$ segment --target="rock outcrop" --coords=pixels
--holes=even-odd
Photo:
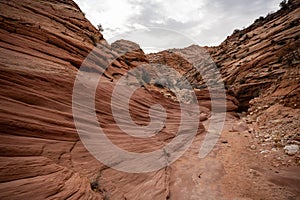
[[[211,100],[216,98],[216,102],[222,93],[226,94],[226,110],[229,112],[233,112],[237,111],[239,103],[236,99],[231,93],[226,91],[222,82],[221,77],[218,73],[217,69],[213,61],[205,48],[195,45],[182,49],[172,49],[163,51],[158,53],[154,53],[147,55],[151,64],[160,64],[177,71],[182,77],[172,77],[171,72],[166,72],[165,77],[170,77],[170,79],[175,80],[186,79],[194,89],[200,106],[203,106],[211,110]],[[179,84],[176,85],[181,88],[183,87]]]
[[[152,53],[146,56],[148,57],[150,63],[157,63],[171,67],[177,71],[183,76],[195,87],[197,86],[202,79],[201,75],[197,72],[197,70],[193,67],[191,63],[178,54],[174,52],[167,50],[164,51],[156,53]]]
[[[69,198],[76,199],[100,199],[102,194],[91,192],[90,181],[80,170],[73,170],[73,168],[80,168],[80,165],[92,161],[92,157],[79,158],[86,154],[80,142],[73,122],[71,109],[72,91],[73,84],[77,71],[85,57],[97,42],[105,42],[102,36],[85,18],[78,6],[73,1],[1,1],[0,55],[1,81],[1,143],[1,179],[0,187],[1,199],[65,199]],[[91,174],[97,165],[88,163],[84,174]]]
[[[100,65],[92,68],[103,72],[104,82],[108,85],[103,90],[103,96],[110,96],[107,92],[111,92],[116,73],[123,74],[127,71],[127,65],[106,42],[99,31],[95,29],[85,17],[77,5],[71,1],[1,1],[0,11],[0,39],[1,97],[1,128],[0,151],[1,155],[0,190],[1,199],[107,199],[108,197],[137,199],[134,192],[127,195],[123,190],[128,191],[134,190],[135,184],[129,184],[134,181],[147,183],[138,190],[149,192],[142,195],[147,199],[157,193],[157,200],[167,196],[167,185],[154,186],[158,181],[147,182],[149,176],[164,180],[165,169],[156,173],[144,175],[132,175],[124,173],[116,173],[99,162],[89,153],[82,144],[74,126],[72,111],[72,93],[74,81],[81,64],[92,49],[98,44],[105,46],[99,56],[117,58],[112,64],[100,59]],[[138,109],[132,112],[144,113],[140,122],[147,120],[148,107],[155,98],[149,95],[149,104],[140,104],[141,100],[137,98],[132,104]],[[126,147],[133,150],[137,147],[145,149],[145,145],[133,145],[119,139]],[[118,177],[126,181],[115,184],[105,177]],[[147,95],[142,90],[137,93],[138,97]],[[168,106],[176,110],[176,105],[168,102]],[[98,108],[105,115],[109,115],[104,109]],[[175,127],[166,127],[168,133]],[[115,133],[114,129],[109,127],[110,133]],[[170,138],[167,133],[160,136]],[[110,66],[104,71],[101,67]],[[97,186],[103,183],[105,187]],[[109,188],[113,189],[106,192]]]
[[[277,12],[258,19],[249,27],[241,31],[237,30],[220,45],[209,50],[214,60],[221,71],[224,81],[228,88],[233,90],[240,103],[240,111],[246,111],[249,107],[249,101],[257,96],[273,97],[272,103],[278,102],[284,97],[285,105],[295,107],[296,102],[300,102],[299,95],[300,90],[299,85],[299,47],[300,43],[299,22],[300,22],[299,15],[300,10],[299,5],[299,1],[289,1],[289,3]],[[299,108],[299,103],[296,107]]]
[[[277,12],[258,19],[250,26],[242,30],[237,30],[221,44],[215,47],[204,47],[211,56],[220,72],[227,91],[232,101],[227,107],[227,111],[239,111],[242,119],[249,125],[253,140],[252,147],[266,159],[270,165],[277,167],[299,165],[300,159],[299,144],[299,129],[300,73],[299,41],[300,35],[299,28],[300,14],[300,2],[296,0],[292,0],[282,4],[282,8]],[[195,66],[188,64],[196,61],[190,57],[200,53],[196,50],[201,47],[193,45],[183,49],[173,49],[153,54],[148,55],[150,62],[157,62],[173,66],[179,71],[184,69],[182,74],[191,82],[196,81],[194,87],[200,89],[199,98],[200,102],[210,104],[207,100],[208,95],[205,92],[206,83],[203,79],[201,74],[195,70]],[[201,67],[206,71],[205,75],[209,75],[210,79],[214,80],[213,73],[209,69],[205,69],[205,63],[200,63]],[[178,63],[185,63],[179,66]],[[232,132],[236,129],[233,127]]]
[[[270,189],[270,183],[259,176],[249,163],[265,163],[262,159],[249,149],[247,139],[251,136],[245,123],[237,118],[236,110],[245,110],[251,105],[252,113],[247,122],[255,129],[269,120],[267,113],[258,120],[258,124],[251,123],[256,120],[258,106],[265,102],[270,102],[268,112],[274,114],[277,103],[285,108],[299,108],[299,36],[299,1],[294,1],[282,10],[263,20],[258,21],[248,29],[234,34],[218,47],[206,48],[220,69],[228,90],[225,96],[227,115],[222,137],[212,152],[204,159],[198,159],[199,148],[209,127],[211,112],[210,95],[203,79],[191,66],[208,61],[206,57],[197,57],[189,52],[199,51],[198,46],[192,46],[183,50],[164,51],[157,54],[145,55],[138,45],[128,41],[121,40],[109,45],[98,30],[91,25],[77,5],[72,0],[45,1],[9,0],[0,2],[0,113],[0,199],[174,199],[228,199],[248,197],[254,199],[277,199],[294,198],[298,193],[297,188],[290,193],[282,180],[284,188],[274,185]],[[88,125],[95,124],[86,111],[77,116],[73,116],[74,103],[73,90],[78,72],[83,66],[86,73],[94,75],[103,74],[96,89],[94,109],[98,123],[112,143],[128,152],[145,153],[163,149],[163,156],[158,158],[168,163],[171,156],[164,147],[174,139],[179,129],[182,111],[186,109],[189,113],[183,116],[184,120],[199,125],[191,128],[197,133],[190,149],[182,157],[172,164],[154,172],[142,173],[126,173],[109,167],[100,162],[88,151],[76,129],[75,118]],[[149,77],[143,78],[143,70],[139,71],[142,79],[142,86],[134,92],[129,102],[129,113],[133,121],[140,126],[147,126],[151,121],[149,110],[158,103],[166,109],[166,119],[159,133],[149,138],[141,138],[126,134],[116,123],[111,106],[112,97],[119,80],[129,71],[139,66],[144,66],[144,70],[149,71]],[[190,109],[193,102],[179,100],[166,95],[168,91],[151,82],[151,65],[154,63],[166,64],[174,67],[192,83],[200,106],[200,118],[195,110]],[[121,101],[136,83],[118,86],[121,93],[114,97]],[[216,108],[226,108],[219,101],[221,88],[217,87],[210,91],[216,98]],[[83,99],[90,86],[81,81],[78,96]],[[210,65],[205,65],[208,77],[220,80],[210,69]],[[124,114],[124,105],[116,103],[118,114]],[[122,165],[126,160],[121,158],[115,165]],[[110,148],[97,154],[109,154]],[[92,51],[93,55],[90,60],[85,60]],[[159,117],[161,113],[154,110],[153,114]],[[132,130],[130,134],[138,134],[138,130]],[[296,115],[291,115],[295,120],[299,120]],[[150,79],[149,84],[145,83],[145,79]],[[259,94],[254,93],[260,87]],[[184,128],[184,133],[190,130]]]
[[[273,157],[275,161],[271,161],[275,166],[288,165],[299,165],[300,156],[299,151],[292,159],[283,155],[284,147],[290,145],[299,145],[300,89],[300,31],[300,2],[296,0],[292,0],[282,5],[282,8],[277,12],[258,19],[249,27],[240,31],[236,31],[230,36],[218,47],[209,48],[210,53],[220,70],[226,85],[232,91],[239,102],[239,111],[247,111],[248,116],[244,116],[251,129],[258,144],[263,144],[270,153],[269,157]]]
[[[255,136],[258,137],[260,142],[268,143],[274,147],[283,147],[290,144],[299,144],[299,126],[300,78],[300,61],[299,52],[300,40],[299,23],[300,1],[294,0],[283,4],[281,9],[277,12],[258,19],[250,26],[242,30],[234,30],[236,31],[217,47],[203,47],[211,56],[222,77],[227,92],[232,100],[229,104],[228,111],[248,112],[247,122],[253,126],[253,130],[256,131]],[[192,83],[196,82],[195,88],[205,88],[205,82],[200,73],[189,63],[196,62],[188,56],[192,55],[199,54],[199,46],[193,45],[183,49],[170,49],[170,50],[148,55],[150,62],[156,61],[174,66],[176,69],[181,68],[185,77]],[[215,80],[214,72],[209,70],[203,61],[200,65],[211,80]],[[204,96],[205,90],[199,95]],[[178,63],[185,63],[179,67]],[[175,53],[187,56],[182,57]],[[204,103],[203,98],[198,98]],[[188,63],[182,60],[190,61]],[[285,119],[287,115],[289,118]],[[295,160],[298,162],[299,158]]]
[[[148,62],[146,57],[140,48],[132,43],[121,41],[116,42],[110,46],[103,38],[102,34],[87,21],[78,6],[73,1],[2,1],[0,11],[0,36],[1,102],[0,107],[1,111],[0,168],[0,193],[1,199],[154,199],[166,199],[169,195],[169,185],[170,169],[166,168],[153,172],[142,174],[133,174],[117,171],[102,164],[91,155],[82,143],[74,125],[72,110],[72,92],[77,73],[88,55],[94,49],[95,56],[84,65],[84,69],[91,73],[99,72],[103,74],[96,96],[96,112],[99,117],[99,122],[110,139],[121,148],[133,152],[146,152],[161,148],[174,137],[178,129],[181,111],[178,103],[173,101],[154,91],[150,94],[148,90],[138,89],[130,100],[130,114],[139,125],[147,125],[149,121],[149,110],[152,105],[159,103],[165,107],[168,115],[161,134],[148,140],[126,136],[115,123],[112,113],[110,101],[116,81],[130,69]],[[200,125],[195,132],[204,133],[204,127]],[[82,113],[80,119],[91,121]],[[79,95],[83,94],[88,89],[83,83],[83,91]],[[137,50],[123,53],[129,49],[138,48]]]

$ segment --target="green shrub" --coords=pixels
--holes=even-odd
[[[279,5],[281,9],[285,9],[288,8],[288,4],[287,0],[283,0],[280,4],[281,5]]]
[[[93,190],[94,191],[98,191],[99,190],[98,186],[99,188],[99,185],[97,181],[94,181],[90,183],[92,191]]]
[[[98,24],[97,27],[100,32],[103,32],[104,30],[101,24]]]

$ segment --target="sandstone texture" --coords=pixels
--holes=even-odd
[[[249,100],[259,96],[261,100],[263,97],[268,98],[261,101],[272,103],[279,102],[281,98],[285,100],[284,105],[290,107],[299,108],[299,103],[296,105],[299,100],[299,35],[299,1],[295,0],[290,2],[286,7],[275,13],[269,14],[264,18],[257,19],[252,25],[241,31],[237,30],[220,45],[209,49],[214,60],[222,73],[225,84],[228,88],[233,90],[240,103],[240,111],[249,109]]]
[[[91,25],[77,5],[71,0],[44,1],[14,0],[0,1],[0,128],[0,199],[102,199],[107,200],[170,199],[174,200],[191,199],[267,199],[271,200],[292,199],[299,199],[299,109],[300,84],[299,65],[299,1],[295,0],[291,1],[281,10],[263,19],[259,19],[251,26],[228,37],[220,46],[203,48],[195,45],[182,49],[173,49],[153,54],[145,55],[139,45],[129,41],[121,40],[108,44],[101,33]],[[106,165],[96,159],[83,143],[75,120],[87,127],[95,123],[85,109],[79,116],[74,116],[74,101],[73,90],[79,70],[98,81],[95,91],[93,108],[97,121],[108,139],[114,144],[125,151],[139,153],[146,153],[159,150],[165,153],[157,159],[170,164],[154,172],[140,173],[130,173],[117,170]],[[135,137],[124,132],[116,122],[111,102],[114,97],[118,100],[115,106],[119,117],[125,116],[127,107],[120,103],[126,101],[126,96],[133,87],[139,87],[132,95],[128,103],[129,113],[134,123],[140,126],[151,125],[151,108],[158,104],[165,108],[166,114],[163,125],[157,134],[147,138]],[[177,137],[177,132],[183,133],[194,130],[196,134],[190,148],[176,162],[168,163],[171,156],[164,147]],[[225,121],[222,133],[213,150],[203,159],[199,159],[199,150],[207,135],[213,134],[210,124],[213,115],[224,113]],[[184,84],[174,79],[175,75],[164,79],[158,77],[170,75],[170,70],[161,70],[159,75],[152,67],[161,65],[170,66],[189,81],[198,103],[185,96],[189,91]],[[90,88],[89,81],[79,83],[78,98],[85,99]],[[180,131],[181,120],[190,122],[190,126]],[[116,166],[122,166],[127,160],[121,156]],[[96,153],[101,156],[111,152],[109,148]],[[87,128],[86,137],[91,137],[95,130]],[[162,113],[154,109],[152,115],[160,118]],[[132,128],[129,133],[138,135],[140,130]],[[206,73],[199,73],[194,66],[200,66]],[[213,72],[214,67],[220,70],[220,75]],[[130,122],[125,120],[124,125],[130,128]],[[191,110],[194,105],[199,106],[199,110]],[[79,108],[85,108],[85,103],[79,104]],[[115,93],[115,88],[119,89],[120,93]],[[126,81],[120,83],[124,76]]]

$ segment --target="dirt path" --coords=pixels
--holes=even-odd
[[[275,168],[270,166],[270,160],[256,151],[251,149],[250,145],[254,137],[247,131],[233,131],[232,126],[239,127],[242,121],[229,116],[226,121],[225,127],[217,144],[212,152],[208,156],[203,159],[198,159],[198,152],[204,135],[198,135],[195,140],[191,148],[177,161],[171,166],[170,195],[170,199],[178,200],[185,199],[205,200],[214,199],[218,200],[223,199],[229,200],[234,199],[238,200],[245,199],[251,199],[255,200],[260,199],[278,200],[287,199],[300,199],[299,191],[300,179],[299,175],[300,173],[299,168],[291,168],[283,169]]]

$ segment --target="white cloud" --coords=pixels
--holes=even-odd
[[[232,33],[234,29],[248,26],[257,18],[262,15],[265,16],[268,12],[275,11],[279,8],[279,4],[282,0],[255,0],[251,1],[245,0],[184,0],[151,0],[147,1],[139,0],[74,0],[86,14],[86,17],[95,25],[102,23],[104,30],[104,37],[108,39],[119,34],[126,32],[135,31],[138,29],[142,29],[146,30],[146,27],[159,27],[176,31],[194,39],[198,44],[211,46],[220,44],[226,37]],[[158,32],[156,28],[156,31],[150,31],[154,36],[152,40],[148,33],[145,37],[135,34],[134,38],[131,34],[123,35],[125,39],[130,39],[138,43],[143,47],[157,46],[157,48],[166,48],[181,47],[187,43],[170,32],[162,31]],[[151,46],[150,42],[155,42]],[[191,43],[196,43],[190,40]]]
[[[193,0],[184,0],[186,1],[179,0],[175,0],[173,1],[162,1],[161,5],[162,11],[167,18],[173,19],[182,23],[184,23],[188,22],[192,19],[197,19],[201,18],[201,14],[202,13],[198,12],[198,8],[201,8],[204,4],[205,1]]]
[[[133,5],[123,0],[74,0],[86,14],[86,16],[91,22],[95,26],[101,23],[104,29],[107,30],[109,38],[113,32],[119,33],[120,32],[128,29],[127,24],[128,26],[128,20],[132,17],[139,14],[139,10]],[[134,25],[137,26],[139,25]]]

